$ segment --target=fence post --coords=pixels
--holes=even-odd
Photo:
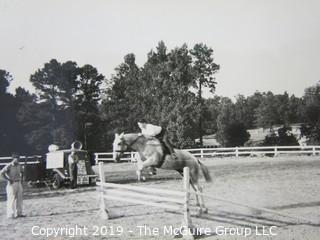
[[[107,206],[105,202],[104,195],[109,193],[105,193],[103,183],[105,183],[105,179],[104,168],[103,169],[104,164],[103,162],[99,162],[99,176],[101,185],[100,186],[100,207],[101,217],[106,220],[118,217],[123,216],[110,209],[107,209]]]
[[[315,150],[315,146],[313,146],[312,149],[312,155],[315,156],[316,154]]]
[[[274,156],[275,158],[278,154],[277,147],[274,147]]]
[[[95,160],[96,165],[98,165],[99,161],[98,160],[98,155],[99,154],[95,153],[94,152]]]
[[[104,196],[104,192],[103,185],[101,185],[100,188],[101,193],[100,194],[100,209],[101,215],[103,219],[109,219],[108,212],[106,208],[106,206]],[[99,174],[100,182],[101,184],[105,183],[105,178],[103,166],[104,164],[103,162],[99,162]]]
[[[238,147],[235,147],[235,152],[237,158],[239,155]]]
[[[203,155],[203,149],[200,149],[200,158],[201,158],[205,157]]]

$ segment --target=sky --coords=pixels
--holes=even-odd
[[[136,56],[136,62],[140,67],[145,62],[149,51],[155,48],[159,41],[163,40],[169,49],[186,44],[191,48],[197,43],[204,43],[213,49],[215,62],[222,68],[216,75],[216,94],[231,97],[241,94],[248,96],[257,91],[271,91],[277,94],[286,91],[299,97],[303,95],[304,89],[317,83],[320,79],[320,1],[316,0],[179,0],[30,0],[0,0],[0,68],[10,72],[14,79],[11,83],[10,89],[12,93],[16,87],[21,86],[29,90],[34,91],[29,80],[30,75],[54,58],[61,62],[71,60],[77,62],[79,66],[90,63],[109,79],[114,70],[122,61],[125,55],[133,52]]]

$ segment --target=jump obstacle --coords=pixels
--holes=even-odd
[[[108,209],[108,204],[106,204],[105,200],[111,200],[127,202],[145,205],[176,211],[183,214],[182,225],[184,228],[193,229],[190,213],[191,206],[190,201],[190,181],[189,168],[185,167],[183,177],[183,191],[153,188],[121,184],[107,183],[105,181],[105,175],[102,161],[99,164],[99,170],[100,182],[96,182],[99,187],[101,202],[100,208],[103,218],[108,219],[119,217],[110,209]],[[205,197],[215,201],[218,201],[233,205],[249,208],[276,215],[296,220],[299,224],[303,223],[308,224],[313,224],[317,225],[319,224],[305,218],[275,211],[267,208],[259,207],[236,202],[226,199],[216,197],[212,195],[194,192],[192,194]],[[191,233],[184,237],[191,239],[193,239]]]
[[[182,235],[186,239],[194,239],[191,233],[192,224],[190,214],[190,179],[189,168],[185,167],[183,170],[183,191],[153,188],[121,184],[107,183],[105,180],[105,173],[103,167],[104,163],[100,162],[99,165],[99,172],[100,182],[97,182],[100,193],[100,209],[103,219],[110,219],[118,217],[120,216],[109,208],[105,200],[112,200],[132,203],[146,205],[165,209],[178,212],[183,214],[183,217],[181,227],[185,231],[181,231],[186,235]]]

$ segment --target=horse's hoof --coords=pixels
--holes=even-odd
[[[204,207],[203,209],[202,207],[202,213],[207,214],[208,212],[208,208]]]
[[[200,217],[202,213],[202,211],[201,207],[197,206],[196,209],[196,214],[194,214],[198,217]]]

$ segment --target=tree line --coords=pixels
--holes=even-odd
[[[311,144],[320,143],[320,83],[306,89],[303,97],[299,98],[287,93],[277,94],[270,92],[257,92],[250,96],[238,95],[234,101],[228,98],[214,95],[217,83],[215,77],[220,68],[214,61],[214,51],[205,44],[199,43],[190,48],[185,44],[169,51],[163,41],[159,42],[155,49],[148,52],[146,61],[141,67],[136,64],[135,55],[131,53],[124,56],[124,60],[116,67],[113,75],[108,79],[90,64],[79,66],[76,62],[70,61],[62,63],[54,59],[45,64],[31,75],[29,79],[36,91],[32,94],[19,86],[12,95],[8,91],[8,87],[13,79],[10,73],[5,70],[0,70],[0,154],[4,156],[16,151],[25,154],[44,154],[50,144],[56,144],[63,148],[69,148],[71,143],[76,140],[83,142],[86,149],[93,151],[106,151],[111,149],[115,132],[139,132],[137,122],[148,122],[160,125],[166,128],[174,145],[179,148],[194,147],[194,140],[199,137],[201,145],[203,135],[214,134],[223,146],[242,146],[250,137],[247,130],[258,127],[270,128],[276,124],[288,126],[292,123],[302,123],[302,133],[308,137]],[[208,98],[203,97],[203,88],[208,88],[213,95]]]

